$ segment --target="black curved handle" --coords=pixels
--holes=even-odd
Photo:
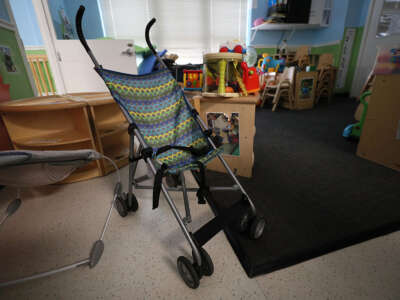
[[[76,30],[80,41],[84,47],[86,51],[90,51],[90,48],[87,43],[82,30],[82,21],[85,10],[85,8],[82,4],[78,9],[75,20],[76,26]]]
[[[150,31],[151,27],[155,24],[156,20],[155,18],[152,18],[148,23],[146,26],[145,32],[145,36],[146,42],[149,48],[156,57],[158,56],[158,55],[152,44],[150,40]]]
[[[96,68],[101,68],[88,45],[83,33],[82,26],[82,21],[85,10],[85,6],[81,5],[78,10],[76,16],[75,20],[76,26],[76,30],[80,41],[83,46],[93,62]]]

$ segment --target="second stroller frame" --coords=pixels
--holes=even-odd
[[[266,224],[264,218],[256,216],[256,209],[251,199],[224,159],[221,154],[216,154],[234,182],[233,186],[210,187],[209,191],[228,190],[241,191],[242,195],[242,200],[248,201],[241,201],[229,208],[229,212],[219,215],[204,225],[194,233],[190,232],[186,225],[191,222],[191,217],[188,196],[188,192],[197,192],[198,188],[187,188],[183,172],[178,173],[181,182],[180,187],[166,187],[164,183],[161,183],[161,190],[191,248],[194,262],[193,264],[185,257],[182,256],[178,258],[178,269],[183,279],[188,286],[192,288],[198,288],[200,279],[203,275],[210,276],[213,272],[213,265],[211,259],[202,246],[214,236],[223,228],[232,222],[236,218],[240,218],[236,224],[239,231],[243,232],[247,230],[251,239],[259,239],[262,235]],[[156,176],[157,170],[152,157],[143,155],[142,150],[149,148],[144,138],[138,129],[135,124],[131,123],[128,130],[130,137],[129,162],[129,172],[128,193],[120,195],[116,203],[117,210],[122,217],[125,217],[129,211],[136,211],[138,208],[138,203],[133,191],[133,186],[136,189],[153,189],[153,186],[145,185],[141,185],[140,183],[150,178],[146,175],[136,178],[135,177],[139,157],[135,157],[134,141],[135,143],[135,136],[139,142],[138,152],[148,165],[153,175]],[[95,68],[101,68],[87,44],[82,31],[81,24],[82,19],[85,8],[81,6],[77,13],[76,20],[77,32],[81,42],[85,48],[95,65]],[[183,195],[185,210],[185,217],[182,217],[168,191],[182,191]],[[156,20],[153,18],[146,26],[145,36],[148,46],[159,62],[163,67],[167,68],[166,66],[155,50],[150,41],[149,35],[150,29],[154,24]],[[207,130],[207,126],[197,113],[195,113],[197,123],[203,131]],[[217,148],[212,139],[207,136],[209,144],[216,150]],[[243,211],[242,203],[246,202],[250,208]],[[184,98],[185,102],[194,113],[195,111],[190,103]],[[197,172],[192,170],[195,179],[199,182],[199,178]],[[128,121],[130,118],[126,111],[122,110]],[[207,198],[209,194],[204,198],[210,203]]]

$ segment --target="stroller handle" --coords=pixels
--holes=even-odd
[[[150,40],[150,31],[151,27],[155,24],[156,20],[155,18],[152,18],[148,23],[146,26],[145,31],[145,36],[146,42],[149,48],[156,57],[158,56],[158,55],[153,46]]]
[[[89,46],[88,45],[83,33],[82,26],[82,21],[85,10],[85,6],[81,5],[78,10],[76,16],[75,20],[76,26],[76,30],[80,41],[83,46],[93,62],[95,66],[95,68],[101,68],[101,67],[94,56]]]

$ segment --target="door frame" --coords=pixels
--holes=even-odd
[[[54,41],[56,38],[56,34],[53,27],[50,11],[48,5],[47,0],[32,0],[33,5],[44,44],[45,49],[49,62],[50,66],[52,70],[53,79],[55,83],[56,87],[56,94],[66,94],[66,89],[64,81],[62,74],[61,67],[59,63],[59,56],[57,53]]]
[[[373,29],[371,25],[373,22],[372,17],[374,13],[373,7],[374,8],[377,0],[371,0],[370,3],[368,11],[367,20],[364,27],[364,30],[361,43],[360,45],[360,49],[357,61],[356,70],[361,66],[366,49],[367,40],[371,30]],[[356,72],[353,81],[351,89],[351,96],[354,97],[359,97],[361,92],[357,87],[362,85],[361,83],[359,84],[362,78],[361,75],[356,75],[360,73]]]
[[[14,16],[10,5],[8,0],[4,1],[6,8],[7,12],[10,18],[10,22],[7,22],[1,19],[0,20],[0,27],[1,27],[14,32],[18,46],[20,54],[22,58],[23,62],[28,78],[30,85],[35,96],[38,96],[38,91],[36,87],[32,72],[26,56],[25,49],[21,38],[20,37]]]

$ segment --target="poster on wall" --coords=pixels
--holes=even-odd
[[[240,156],[239,135],[239,113],[233,113],[211,112],[206,113],[208,127],[211,129],[221,145],[219,148],[223,149],[223,153],[229,155]]]
[[[0,44],[0,60],[1,64],[5,66],[5,70],[10,73],[17,73],[17,68],[12,57],[12,53],[10,48],[6,46],[1,46]]]
[[[344,40],[342,50],[337,76],[336,87],[337,89],[341,89],[345,87],[346,83],[347,75],[351,59],[351,57],[353,49],[353,45],[355,40],[356,34],[356,29],[354,28],[347,28],[345,32]]]

